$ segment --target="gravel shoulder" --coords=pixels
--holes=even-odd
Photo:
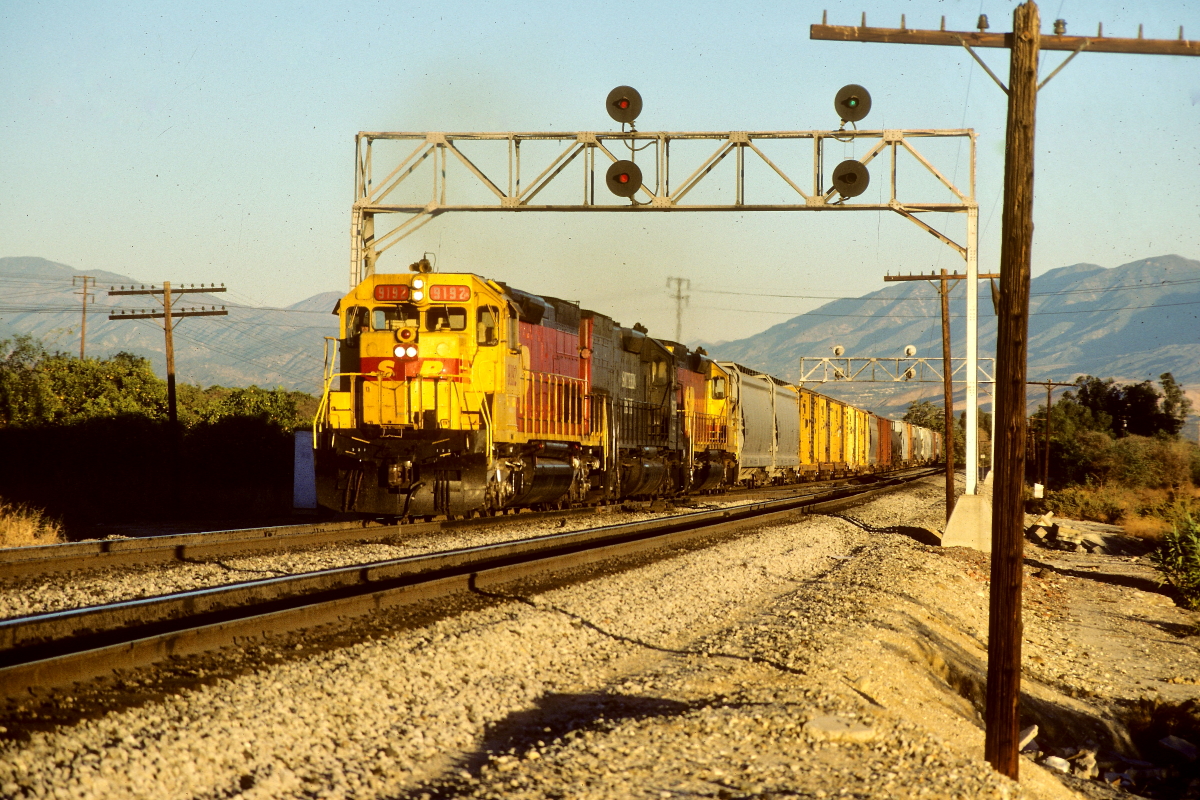
[[[320,631],[120,675],[113,680],[26,700],[0,710],[0,795],[18,797],[287,798],[938,797],[1064,798],[1118,791],[1023,760],[1019,785],[999,776],[982,760],[982,697],[987,625],[987,557],[972,551],[928,547],[903,534],[941,529],[943,488],[936,478],[866,503],[841,517],[815,516],[668,556],[645,556],[624,572],[592,572],[550,585],[521,585],[464,598],[420,616],[391,615],[339,630]],[[1131,722],[1139,705],[1169,708],[1196,696],[1196,685],[1171,681],[1200,674],[1196,613],[1181,611],[1161,594],[1095,578],[1142,567],[1103,556],[1095,571],[1069,554],[1030,549],[1027,576],[1025,715],[1041,729],[1037,743],[1043,755],[1084,746],[1154,759]]]

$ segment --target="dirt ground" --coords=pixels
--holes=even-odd
[[[1200,762],[1188,746],[1200,744],[1200,614],[1179,607],[1136,541],[1111,528],[1072,524],[1093,536],[1088,547],[1031,538],[1026,545],[1021,725],[1038,727],[1022,760],[1019,784],[1001,777],[982,760],[990,558],[978,551],[925,544],[945,520],[940,480],[931,479],[840,514],[811,516],[704,548],[644,557],[642,563],[561,584],[518,586],[476,597],[460,610],[415,621],[381,616],[329,637],[317,631],[185,660],[0,708],[0,790],[12,797],[345,798],[441,798],[826,798],[835,797],[1156,798],[1200,800]]]

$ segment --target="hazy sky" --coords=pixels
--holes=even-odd
[[[633,3],[442,2],[438,3],[43,3],[9,0],[0,9],[0,256],[41,256],[82,269],[105,269],[150,281],[225,282],[242,297],[277,306],[347,285],[354,134],[360,130],[459,131],[614,130],[602,104],[612,86],[631,83],[646,99],[639,130],[770,130],[836,128],[831,98],[840,86],[856,81],[871,89],[875,105],[863,128],[975,128],[979,133],[977,194],[980,206],[981,270],[998,269],[1005,97],[962,48],[809,41],[808,28],[828,8],[829,22],[898,26],[902,12],[910,27],[973,29],[980,11],[989,15],[992,31],[1010,30],[1013,2]],[[959,256],[893,213],[792,213],[735,214],[448,214],[390,250],[383,265],[399,269],[429,250],[442,270],[478,272],[528,290],[564,297],[667,336],[674,333],[674,306],[665,283],[670,275],[693,281],[683,335],[711,340],[741,338],[822,302],[729,294],[858,295],[881,287],[884,272],[964,267]],[[1200,259],[1200,58],[1081,54],[1041,92],[1038,112],[1034,274],[1080,261],[1109,267],[1167,252]],[[1200,3],[1051,0],[1041,7],[1044,34],[1057,16],[1067,19],[1069,33],[1135,36],[1140,21],[1148,38],[1200,38]],[[965,185],[969,165],[965,148],[938,153],[938,166]],[[929,220],[961,240],[964,220],[939,216]],[[1006,79],[1007,50],[980,53]],[[1064,56],[1045,53],[1043,75]],[[886,184],[878,170],[866,198]]]

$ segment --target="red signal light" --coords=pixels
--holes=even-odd
[[[606,182],[610,191],[617,196],[632,198],[641,187],[642,183],[642,173],[639,167],[631,161],[624,160],[613,163],[606,172]]]
[[[642,110],[642,98],[636,90],[628,86],[618,86],[611,91],[606,100],[606,108],[610,116],[614,121],[622,123],[633,123]]]

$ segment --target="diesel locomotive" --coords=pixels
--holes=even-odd
[[[522,507],[554,507],[717,491],[732,487],[887,471],[936,461],[942,445],[938,432],[892,421],[737,364],[710,360],[704,351],[654,337],[640,324],[628,329],[607,316],[558,298],[532,294],[472,273],[434,273],[424,259],[405,274],[371,274],[338,302],[339,332],[335,354],[326,358],[325,387],[313,429],[318,503],[329,510],[402,518],[491,514]]]

